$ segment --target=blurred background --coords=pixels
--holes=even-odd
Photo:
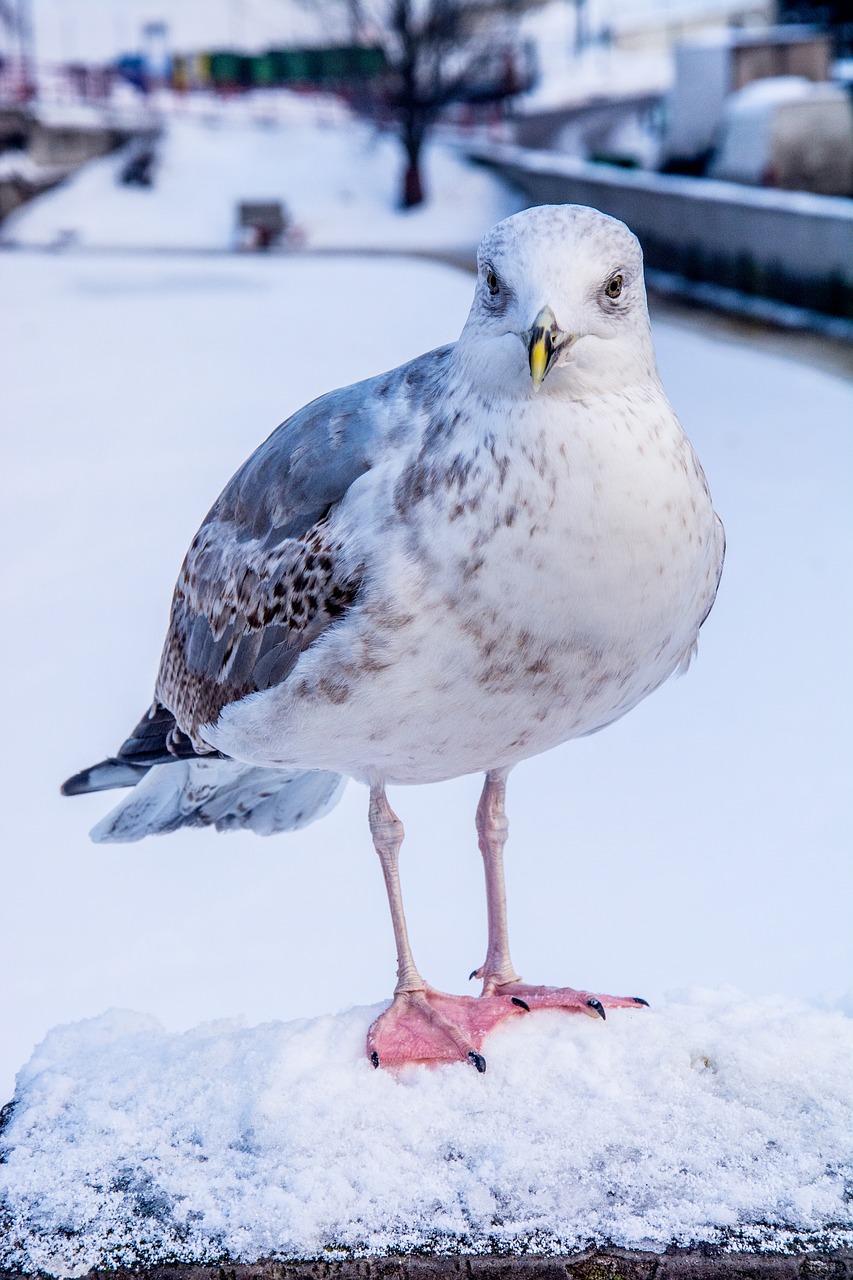
[[[116,749],[148,704],[182,552],[229,475],[278,422],[323,391],[375,374],[459,335],[471,300],[476,242],[495,221],[534,202],[583,202],[626,220],[643,242],[655,338],[664,383],[703,461],[730,540],[726,575],[694,668],[605,733],[521,765],[510,782],[509,910],[516,962],[526,978],[665,999],[674,987],[727,985],[853,1008],[850,914],[850,443],[853,403],[853,6],[845,0],[41,0],[0,0],[0,387],[3,428],[3,868],[0,1102],[12,1093],[14,1074],[49,1027],[118,1005],[151,1012],[176,1029],[217,1017],[295,1018],[383,1000],[393,988],[393,942],[360,787],[316,827],[272,841],[193,830],[134,847],[94,848],[85,837],[110,798],[59,799],[61,779]],[[478,779],[393,795],[408,832],[402,868],[416,955],[431,982],[455,991],[484,956],[485,916],[473,821]]]

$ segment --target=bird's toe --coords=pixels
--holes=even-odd
[[[427,987],[423,991],[397,993],[390,1006],[375,1021],[368,1032],[367,1053],[373,1065],[387,1067],[413,1063],[470,1062],[481,1075],[486,1070],[486,1061],[480,1050],[484,1038],[500,1022],[521,1012],[524,1002],[513,1002],[505,998],[486,999],[449,995]]]
[[[571,988],[528,984],[520,981],[500,983],[485,976],[483,999],[504,998],[508,996],[513,1004],[522,1010],[529,1011],[545,1008],[551,1008],[582,1013],[594,1018],[606,1020],[607,1009],[648,1007],[648,1002],[640,997],[624,997],[592,992]]]

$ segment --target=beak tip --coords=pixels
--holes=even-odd
[[[553,352],[548,338],[536,335],[531,341],[529,352],[529,367],[530,375],[535,391],[539,390],[550,368],[553,358]]]
[[[557,355],[561,333],[551,307],[543,307],[535,319],[528,333],[528,356],[530,373],[535,392],[538,392]]]

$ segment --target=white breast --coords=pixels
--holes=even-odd
[[[511,764],[618,718],[666,679],[689,652],[713,598],[720,563],[717,528],[702,470],[661,392],[651,403],[614,396],[610,413],[574,404],[564,424],[533,408],[510,423],[496,413],[490,449],[456,443],[442,455],[443,478],[398,512],[400,489],[412,458],[369,477],[345,514],[354,538],[368,554],[368,582],[359,605],[305,654],[285,684],[227,708],[209,740],[228,753],[258,763],[331,769],[363,778],[381,777],[390,782],[423,782]],[[449,467],[460,456],[468,463]]]

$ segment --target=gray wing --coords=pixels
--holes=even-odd
[[[206,750],[195,734],[200,725],[213,722],[224,705],[284,680],[301,653],[352,605],[360,584],[359,572],[343,572],[329,517],[352,484],[369,469],[381,442],[379,400],[388,396],[388,374],[319,398],[281,425],[237,472],[207,516],[187,553],[174,593],[170,622],[155,690],[156,701],[170,710],[177,723],[170,749],[180,745],[180,731],[192,738],[197,750]]]

